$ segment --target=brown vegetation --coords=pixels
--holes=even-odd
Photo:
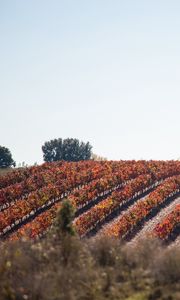
[[[1,176],[5,175],[10,172],[14,170],[13,168],[0,168],[0,176],[3,175]]]
[[[17,300],[25,299],[40,300],[82,299],[93,300],[109,299],[146,300],[157,299],[176,300],[180,299],[180,294],[178,288],[178,283],[180,280],[180,253],[176,247],[168,249],[160,245],[158,241],[154,240],[143,241],[134,248],[123,244],[118,240],[105,237],[92,240],[81,240],[77,237],[70,234],[66,234],[57,236],[57,232],[53,231],[53,233],[48,237],[36,242],[28,241],[9,242],[1,243],[0,248],[1,253],[0,260],[0,299]]]

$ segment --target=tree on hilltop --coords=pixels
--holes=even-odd
[[[9,149],[3,146],[0,146],[0,168],[5,168],[13,166],[15,167],[15,162],[12,158],[12,155]]]
[[[42,147],[44,161],[49,162],[62,160],[69,161],[74,161],[87,160],[91,158],[91,151],[92,147],[89,142],[85,143],[81,142],[77,139],[69,138],[63,140],[61,138],[52,140],[49,141],[44,143]]]

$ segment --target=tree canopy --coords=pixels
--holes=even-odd
[[[59,138],[59,139],[50,140],[50,141],[44,143],[42,147],[44,161],[49,162],[61,160],[70,161],[74,161],[87,160],[91,158],[92,151],[91,153],[91,151],[92,147],[89,142],[85,143],[81,141],[81,142],[77,139],[71,138],[63,139]]]
[[[5,168],[13,166],[15,166],[15,162],[12,158],[12,155],[9,149],[3,146],[0,146],[0,168]]]

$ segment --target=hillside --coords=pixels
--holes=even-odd
[[[74,228],[80,237],[98,237],[103,235],[120,238],[131,243],[141,237],[147,237],[152,236],[157,237],[168,243],[179,239],[180,209],[180,161],[101,161],[63,162],[61,161],[56,163],[46,163],[40,166],[35,166],[23,169],[15,170],[0,178],[0,231],[1,239],[16,240],[22,237],[30,238],[34,239],[45,235],[52,225],[58,211],[61,207],[64,199],[68,199],[75,210],[75,217],[73,223]]]

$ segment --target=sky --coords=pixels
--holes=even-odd
[[[9,148],[16,163],[24,162],[29,165],[43,162],[43,154],[41,148],[44,142],[56,138],[76,138],[85,142],[89,141],[93,148],[93,152],[112,160],[127,159],[180,159],[180,4],[180,0],[135,0],[33,0],[29,1],[19,0],[0,0],[0,133],[0,145]]]

